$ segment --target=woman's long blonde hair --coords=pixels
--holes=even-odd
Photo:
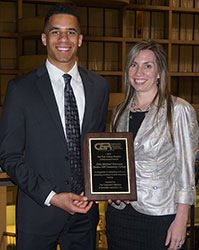
[[[157,84],[158,84],[158,92],[156,96],[158,97],[158,106],[156,115],[158,113],[160,108],[166,100],[167,106],[167,118],[170,130],[171,136],[173,139],[172,126],[172,111],[171,113],[172,105],[171,96],[168,90],[168,73],[166,55],[164,50],[162,46],[156,42],[154,41],[142,40],[135,44],[131,49],[128,54],[126,58],[125,69],[125,87],[126,89],[125,100],[117,106],[113,115],[111,123],[112,131],[116,131],[119,119],[120,119],[122,113],[131,100],[134,94],[135,90],[131,84],[128,77],[129,68],[130,68],[132,63],[141,51],[146,50],[151,50],[154,54],[155,56],[159,74],[160,77]]]

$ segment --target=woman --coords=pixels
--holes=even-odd
[[[153,41],[140,41],[131,49],[126,59],[125,77],[126,81],[126,98],[121,104],[117,106],[114,112],[112,122],[112,131],[122,132],[127,131],[133,132],[136,175],[137,195],[137,201],[129,202],[120,201],[112,202],[108,207],[106,216],[107,222],[107,235],[109,250],[140,250],[187,249],[186,242],[186,227],[189,208],[195,201],[194,163],[198,139],[198,124],[196,119],[195,112],[191,105],[184,100],[170,95],[168,89],[167,79],[168,75],[166,57],[162,46]]]

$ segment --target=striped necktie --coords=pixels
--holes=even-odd
[[[69,152],[69,157],[71,169],[71,191],[78,194],[82,192],[83,190],[83,179],[81,163],[81,156],[80,135],[80,128],[78,111],[76,101],[70,82],[72,77],[68,74],[64,74],[63,77],[65,82],[64,97],[65,120],[65,126]]]

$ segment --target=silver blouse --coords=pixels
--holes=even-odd
[[[157,107],[157,101],[152,105],[149,111],[146,115],[137,133],[134,143],[135,164],[136,174],[137,196],[137,201],[131,202],[132,207],[139,212],[151,215],[158,215],[175,214],[177,211],[177,206],[179,203],[192,205],[195,201],[195,160],[198,140],[199,130],[195,112],[192,106],[187,102],[180,98],[172,97],[174,105],[173,118],[173,131],[174,143],[172,142],[167,121],[166,110],[166,102],[161,108],[155,119]],[[129,118],[131,103],[130,103],[123,113],[120,119],[117,130],[118,132],[129,131]],[[120,206],[112,202],[112,204],[115,208],[122,209],[126,207],[125,203],[121,202]]]

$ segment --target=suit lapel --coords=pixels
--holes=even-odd
[[[42,67],[37,70],[38,79],[36,84],[47,107],[48,111],[51,115],[52,119],[56,126],[63,141],[65,148],[67,144],[64,133],[63,128],[60,117],[57,105],[53,91],[49,77],[49,76],[46,68],[44,64]],[[89,127],[89,123],[92,116],[93,108],[93,103],[95,103],[95,96],[93,84],[89,76],[88,75],[87,71],[81,68],[79,68],[79,72],[83,83],[85,95],[85,105],[84,118],[83,118],[81,142],[83,142],[83,139]]]
[[[88,74],[84,69],[80,68],[79,67],[79,72],[82,79],[83,84],[84,88],[85,96],[85,108],[83,121],[82,128],[82,136],[81,140],[83,140],[84,137],[86,132],[87,132],[89,125],[89,121],[90,121],[93,108],[93,103],[95,103],[94,101],[95,95],[94,91],[93,84]]]
[[[146,112],[146,116],[141,125],[139,129],[135,138],[135,142],[137,141],[148,133],[149,130],[153,128],[156,124],[158,122],[163,119],[165,119],[165,104],[161,107],[155,120],[154,119],[157,109],[158,101],[158,97],[153,104],[152,103],[151,108],[147,114]],[[129,131],[129,121],[130,109],[133,101],[133,97],[131,101],[129,104],[128,104],[123,113],[120,119],[117,130],[119,132]]]
[[[148,133],[149,130],[152,130],[153,132],[154,127],[157,127],[159,122],[163,119],[165,119],[165,113],[166,115],[165,107],[166,109],[165,104],[161,107],[156,117],[156,114],[158,106],[158,97],[153,104],[152,104],[150,109],[148,113],[147,111],[145,118],[142,123],[137,133],[135,140],[136,141],[140,138],[144,136]]]
[[[44,64],[42,67],[37,70],[38,79],[36,83],[40,93],[46,105],[48,111],[51,115],[52,120],[55,124],[56,128],[57,128],[65,147],[66,149],[66,141],[61,120],[59,113],[58,107],[56,101],[52,87],[49,76],[46,68]]]

